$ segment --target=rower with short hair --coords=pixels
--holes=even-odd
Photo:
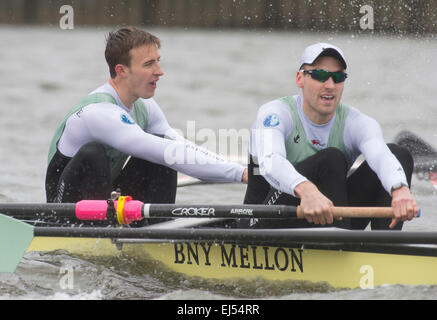
[[[109,81],[90,93],[75,105],[56,130],[50,146],[46,182],[46,194],[48,202],[75,202],[85,199],[107,199],[113,190],[120,188],[122,193],[144,202],[153,203],[175,203],[177,180],[176,171],[204,180],[219,182],[247,182],[246,169],[241,165],[229,162],[218,155],[187,140],[169,125],[161,108],[153,98],[158,81],[163,74],[160,64],[160,40],[154,35],[134,27],[126,27],[108,34],[105,52],[105,57],[109,67],[110,76]]]
[[[256,227],[279,226],[304,227],[328,224],[346,228],[363,229],[371,222],[372,229],[402,228],[402,221],[410,220],[418,215],[418,206],[409,189],[413,168],[413,159],[406,149],[393,144],[388,145],[384,142],[381,128],[377,122],[357,109],[341,102],[345,81],[347,64],[343,53],[338,47],[325,43],[317,43],[307,47],[303,52],[296,78],[296,84],[302,91],[301,95],[288,96],[271,101],[261,106],[251,132],[249,174],[245,203],[252,203],[301,205],[307,221],[282,221],[272,224],[267,221],[251,220],[250,225]],[[340,206],[393,206],[395,219],[357,219],[334,221],[330,209],[333,205]],[[347,173],[360,154],[366,159],[351,175]],[[247,227],[241,220],[240,226]]]

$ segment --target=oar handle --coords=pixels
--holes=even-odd
[[[347,218],[393,218],[394,216],[392,207],[332,207],[331,211],[334,218],[340,217]],[[301,207],[299,206],[297,209],[297,218],[305,218]]]

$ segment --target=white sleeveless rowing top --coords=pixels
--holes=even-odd
[[[238,164],[227,161],[220,156],[187,140],[169,125],[163,112],[154,99],[142,99],[147,110],[147,127],[145,131],[133,122],[126,118],[125,113],[130,114],[131,110],[123,104],[114,88],[107,83],[92,92],[93,93],[101,92],[110,94],[115,98],[117,105],[105,102],[90,104],[70,116],[67,121],[62,135],[59,140],[57,148],[64,155],[72,158],[82,146],[89,142],[99,142],[132,156],[170,167],[175,170],[199,179],[218,182],[240,182],[245,168]],[[162,135],[167,138],[162,138],[155,135]]]

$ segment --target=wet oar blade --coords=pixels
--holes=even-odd
[[[34,228],[30,225],[4,215],[0,213],[0,272],[3,273],[7,272],[8,273],[14,272],[16,268],[30,244],[34,236]]]

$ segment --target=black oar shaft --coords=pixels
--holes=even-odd
[[[34,232],[34,236],[47,237],[72,237],[95,238],[134,239],[190,240],[215,241],[235,241],[260,243],[264,242],[273,243],[301,242],[306,243],[322,242],[327,243],[345,242],[350,243],[395,243],[418,244],[437,244],[437,232],[375,231],[328,231],[322,230],[318,231],[285,229],[268,230],[258,229],[223,229],[211,228],[189,229],[156,229],[134,228],[69,228],[35,227]]]
[[[143,217],[148,218],[167,218],[171,217],[176,218],[228,218],[232,219],[237,218],[296,218],[297,208],[293,206],[277,205],[270,206],[262,205],[218,205],[196,204],[187,205],[161,204],[145,204],[143,208]]]
[[[137,219],[146,218],[228,218],[296,218],[297,207],[280,205],[269,206],[263,205],[220,205],[198,204],[183,205],[175,204],[144,204],[141,213]],[[44,203],[40,204],[34,203],[4,203],[0,205],[0,213],[17,218],[49,219],[52,218],[72,218],[76,217],[76,203]],[[88,214],[89,219],[83,218],[83,215],[77,218],[84,220],[95,220],[96,213],[107,212],[106,201],[100,201],[106,205],[96,211],[90,210],[91,214]],[[81,202],[86,204],[86,200]]]
[[[18,218],[52,218],[61,217],[65,218],[70,217],[74,217],[75,213],[75,208],[76,204],[72,203],[8,203],[2,203],[0,206],[0,213]]]

